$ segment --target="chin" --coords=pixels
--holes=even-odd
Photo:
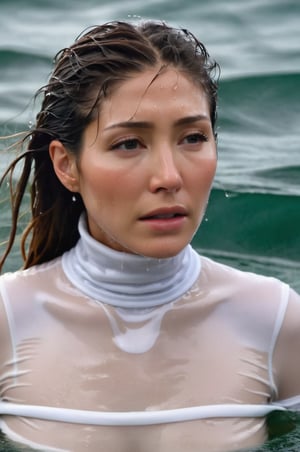
[[[139,243],[131,243],[117,242],[106,244],[108,246],[117,251],[128,253],[150,258],[158,259],[171,258],[179,254],[190,242],[190,240],[178,240],[178,238],[174,237],[170,240],[166,239],[156,240],[146,240]]]
[[[188,244],[185,244],[181,247],[177,246],[175,247],[169,246],[168,248],[167,243],[166,245],[162,247],[162,246],[156,249],[156,247],[151,247],[153,248],[145,250],[142,252],[136,254],[139,254],[145,257],[161,259],[164,259],[171,258],[179,254],[187,245]]]

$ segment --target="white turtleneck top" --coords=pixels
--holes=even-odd
[[[81,238],[78,242],[76,247],[63,255],[62,260],[63,268],[67,276],[74,285],[79,288],[88,296],[105,303],[120,308],[153,308],[170,302],[181,297],[194,283],[200,272],[200,258],[190,245],[185,248],[175,257],[163,259],[150,258],[116,251],[98,242],[87,233],[85,222],[85,217],[81,216],[79,223],[79,230]]]
[[[80,238],[76,246],[57,260],[25,270],[3,275],[0,279],[0,427],[11,440],[45,451],[99,452],[153,451],[160,452],[224,451],[254,446],[264,441],[267,435],[264,416],[274,409],[297,409],[300,399],[300,365],[298,355],[300,340],[300,297],[281,281],[240,271],[201,257],[189,246],[176,256],[168,259],[154,259],[113,251],[90,237],[83,216],[79,224]]]

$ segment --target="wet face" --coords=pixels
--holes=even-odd
[[[122,83],[102,105],[100,117],[89,125],[84,134],[82,151],[76,174],[77,188],[83,199],[87,212],[88,226],[91,234],[95,239],[116,250],[129,252],[147,256],[161,258],[174,256],[189,243],[198,227],[204,214],[216,168],[216,147],[210,119],[207,99],[201,88],[175,69],[168,68],[152,81],[158,69],[149,70],[134,76]]]

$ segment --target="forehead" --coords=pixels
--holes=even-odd
[[[199,114],[200,113],[209,115],[209,110],[207,98],[202,87],[191,79],[181,71],[175,68],[168,67],[161,70],[159,66],[137,74],[133,74],[129,78],[115,86],[111,93],[103,102],[101,109],[101,117],[106,121],[110,119],[116,121],[128,120],[131,118],[136,118],[141,115],[166,112],[170,112],[175,109],[174,114],[182,112],[186,113],[186,109],[191,114]]]

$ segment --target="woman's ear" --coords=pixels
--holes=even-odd
[[[74,155],[68,151],[62,143],[58,140],[52,140],[49,146],[49,154],[53,164],[54,170],[57,176],[60,181],[66,188],[72,192],[79,192],[79,178],[78,171],[76,163],[76,159]]]

